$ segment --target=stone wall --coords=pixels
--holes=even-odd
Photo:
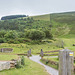
[[[0,71],[7,69],[10,69],[10,62],[0,62]]]
[[[14,50],[11,48],[2,48],[1,47],[0,52],[12,52]]]

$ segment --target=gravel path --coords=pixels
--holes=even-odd
[[[30,57],[31,60],[36,62],[40,64],[45,67],[45,68],[49,74],[54,75],[58,75],[58,71],[55,69],[44,64],[40,62],[41,57],[38,55],[32,55],[32,57]]]

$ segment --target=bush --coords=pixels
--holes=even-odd
[[[64,44],[63,40],[59,40],[55,43],[56,45],[56,46],[60,48],[64,48]]]
[[[46,38],[52,39],[53,37],[53,36],[49,30],[46,30],[44,31],[46,35]]]
[[[19,44],[21,42],[17,41],[14,41],[14,44]]]
[[[23,55],[21,58],[21,61],[17,61],[17,65],[14,67],[18,68],[22,68],[25,64],[25,59]]]
[[[14,67],[18,68],[21,68],[22,67],[20,62],[17,61],[17,65]]]
[[[16,40],[10,39],[8,42],[9,44],[14,43],[15,44],[19,44],[20,42]]]
[[[23,65],[25,65],[25,60],[23,59],[25,59],[23,55],[21,58],[21,65],[25,66]]]
[[[18,33],[14,30],[12,32],[12,30],[8,32],[3,36],[7,39],[14,39],[18,37]]]
[[[9,44],[14,43],[14,40],[10,39],[8,42]]]
[[[28,37],[33,40],[40,40],[44,38],[45,38],[45,33],[39,30],[31,30]]]
[[[5,39],[4,38],[0,38],[0,43],[5,43]]]

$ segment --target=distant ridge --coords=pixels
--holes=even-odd
[[[3,20],[15,19],[17,18],[28,17],[25,15],[10,15],[8,16],[4,16],[0,19]]]

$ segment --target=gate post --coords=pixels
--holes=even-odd
[[[31,55],[31,48],[29,51],[30,57]]]
[[[41,59],[43,59],[43,50],[41,48],[40,56],[41,54]]]
[[[59,51],[59,75],[74,75],[74,64],[73,66],[74,62],[74,56],[73,52],[67,49],[62,49],[64,50]]]

